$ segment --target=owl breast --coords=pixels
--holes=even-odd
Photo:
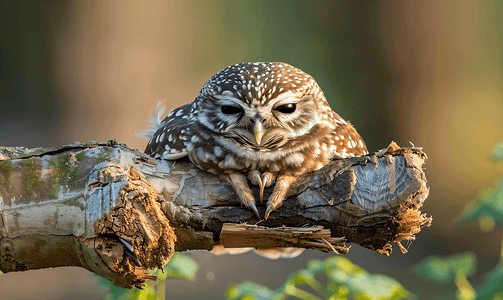
[[[221,174],[239,172],[248,172],[254,170],[265,172],[298,176],[320,169],[333,157],[337,155],[338,146],[332,132],[340,132],[341,128],[316,124],[305,134],[295,138],[289,139],[278,148],[259,148],[241,143],[233,139],[212,136],[209,132],[199,131],[197,137],[188,144],[189,158],[193,163],[202,169],[215,174]]]

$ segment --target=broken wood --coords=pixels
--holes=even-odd
[[[292,188],[282,207],[272,212],[268,220],[258,220],[252,211],[242,206],[231,187],[214,175],[198,169],[187,160],[175,161],[158,161],[113,140],[104,143],[79,143],[53,148],[39,148],[33,149],[0,147],[0,271],[9,272],[60,266],[81,266],[106,278],[120,287],[142,286],[143,281],[155,278],[145,270],[165,265],[174,251],[223,249],[250,247],[264,249],[283,247],[308,248],[347,254],[346,241],[389,255],[392,249],[391,243],[395,241],[403,252],[407,252],[399,241],[413,240],[422,227],[431,225],[432,218],[421,213],[420,209],[428,194],[425,175],[422,169],[426,156],[420,148],[401,148],[393,143],[382,151],[364,156],[332,161],[323,169],[303,177]],[[134,260],[128,257],[125,243],[130,245],[141,267],[136,266]],[[265,205],[257,205],[261,215],[265,210]],[[266,189],[264,198],[268,197],[272,190]],[[254,186],[251,190],[258,195],[258,189]]]
[[[342,237],[332,237],[330,229],[325,229],[321,226],[307,227],[275,227],[271,228],[262,226],[243,224],[235,224],[227,223],[222,226],[220,237],[220,244],[225,248],[239,248],[248,247],[262,249],[275,248],[280,244],[291,244],[303,248],[316,249],[326,251],[327,246],[334,252],[338,254],[346,254],[349,249],[342,244],[347,240]]]

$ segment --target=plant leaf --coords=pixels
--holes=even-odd
[[[284,296],[280,293],[275,292],[263,286],[249,281],[246,281],[238,285],[234,284],[228,287],[226,291],[226,299],[231,300],[235,300],[240,299],[242,300],[247,299],[251,300],[274,299],[278,300],[280,299],[284,299]]]
[[[459,222],[462,224],[474,221],[479,219],[485,216],[491,217],[500,228],[503,228],[503,178],[492,191],[480,201],[473,201],[468,204],[465,209],[462,213],[459,218]]]
[[[463,274],[468,277],[472,275],[476,272],[477,257],[472,253],[466,252],[468,253],[463,253],[445,257],[432,256],[424,260],[415,266],[415,272],[426,278],[445,283],[448,282],[453,282],[457,275]]]
[[[493,150],[492,152],[492,156],[494,160],[503,160],[503,142],[497,144]]]
[[[309,261],[306,269],[300,270],[288,276],[284,284],[274,292],[266,287],[250,282],[244,282],[238,285],[232,285],[227,290],[227,299],[284,299],[290,296],[294,296],[301,299],[333,299],[344,298],[348,295],[352,295],[358,299],[391,299],[406,298],[412,295],[406,290],[395,280],[389,277],[381,275],[373,275],[350,262],[348,259],[340,257],[331,257],[324,261],[314,260]],[[326,287],[320,283],[324,280],[320,278],[323,274],[328,280]],[[320,294],[318,296],[304,290],[305,287]]]
[[[163,268],[165,273],[157,272],[158,280],[164,280],[168,278],[173,278],[187,280],[193,280],[199,267],[196,262],[189,257],[178,253],[175,253],[172,257],[168,264]]]

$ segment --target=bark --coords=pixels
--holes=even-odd
[[[426,157],[421,148],[401,148],[393,143],[386,149],[366,156],[333,161],[321,170],[303,177],[292,188],[282,207],[271,213],[268,220],[258,220],[254,213],[241,205],[230,185],[216,176],[198,169],[187,160],[170,162],[156,160],[113,140],[104,143],[80,143],[54,148],[39,148],[33,149],[0,147],[0,271],[9,272],[60,266],[81,266],[106,278],[119,287],[141,286],[146,279],[156,279],[146,270],[166,265],[174,251],[224,249],[249,247],[256,248],[295,247],[347,253],[346,242],[355,243],[387,255],[392,251],[391,243],[396,242],[402,252],[406,252],[399,241],[413,240],[422,227],[431,225],[432,218],[421,213],[420,209],[428,194],[425,175],[422,169]],[[141,267],[136,266],[120,239],[130,244]],[[258,209],[263,216],[265,204],[259,204]],[[264,199],[268,198],[272,189],[266,189]],[[258,188],[251,188],[258,196]]]

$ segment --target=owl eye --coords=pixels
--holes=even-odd
[[[287,104],[281,105],[273,109],[275,110],[282,113],[286,114],[290,114],[294,112],[295,112],[296,108],[296,104],[295,103],[291,103]]]
[[[229,115],[236,114],[241,114],[244,112],[242,108],[241,107],[233,106],[221,106],[221,110],[223,114]]]

